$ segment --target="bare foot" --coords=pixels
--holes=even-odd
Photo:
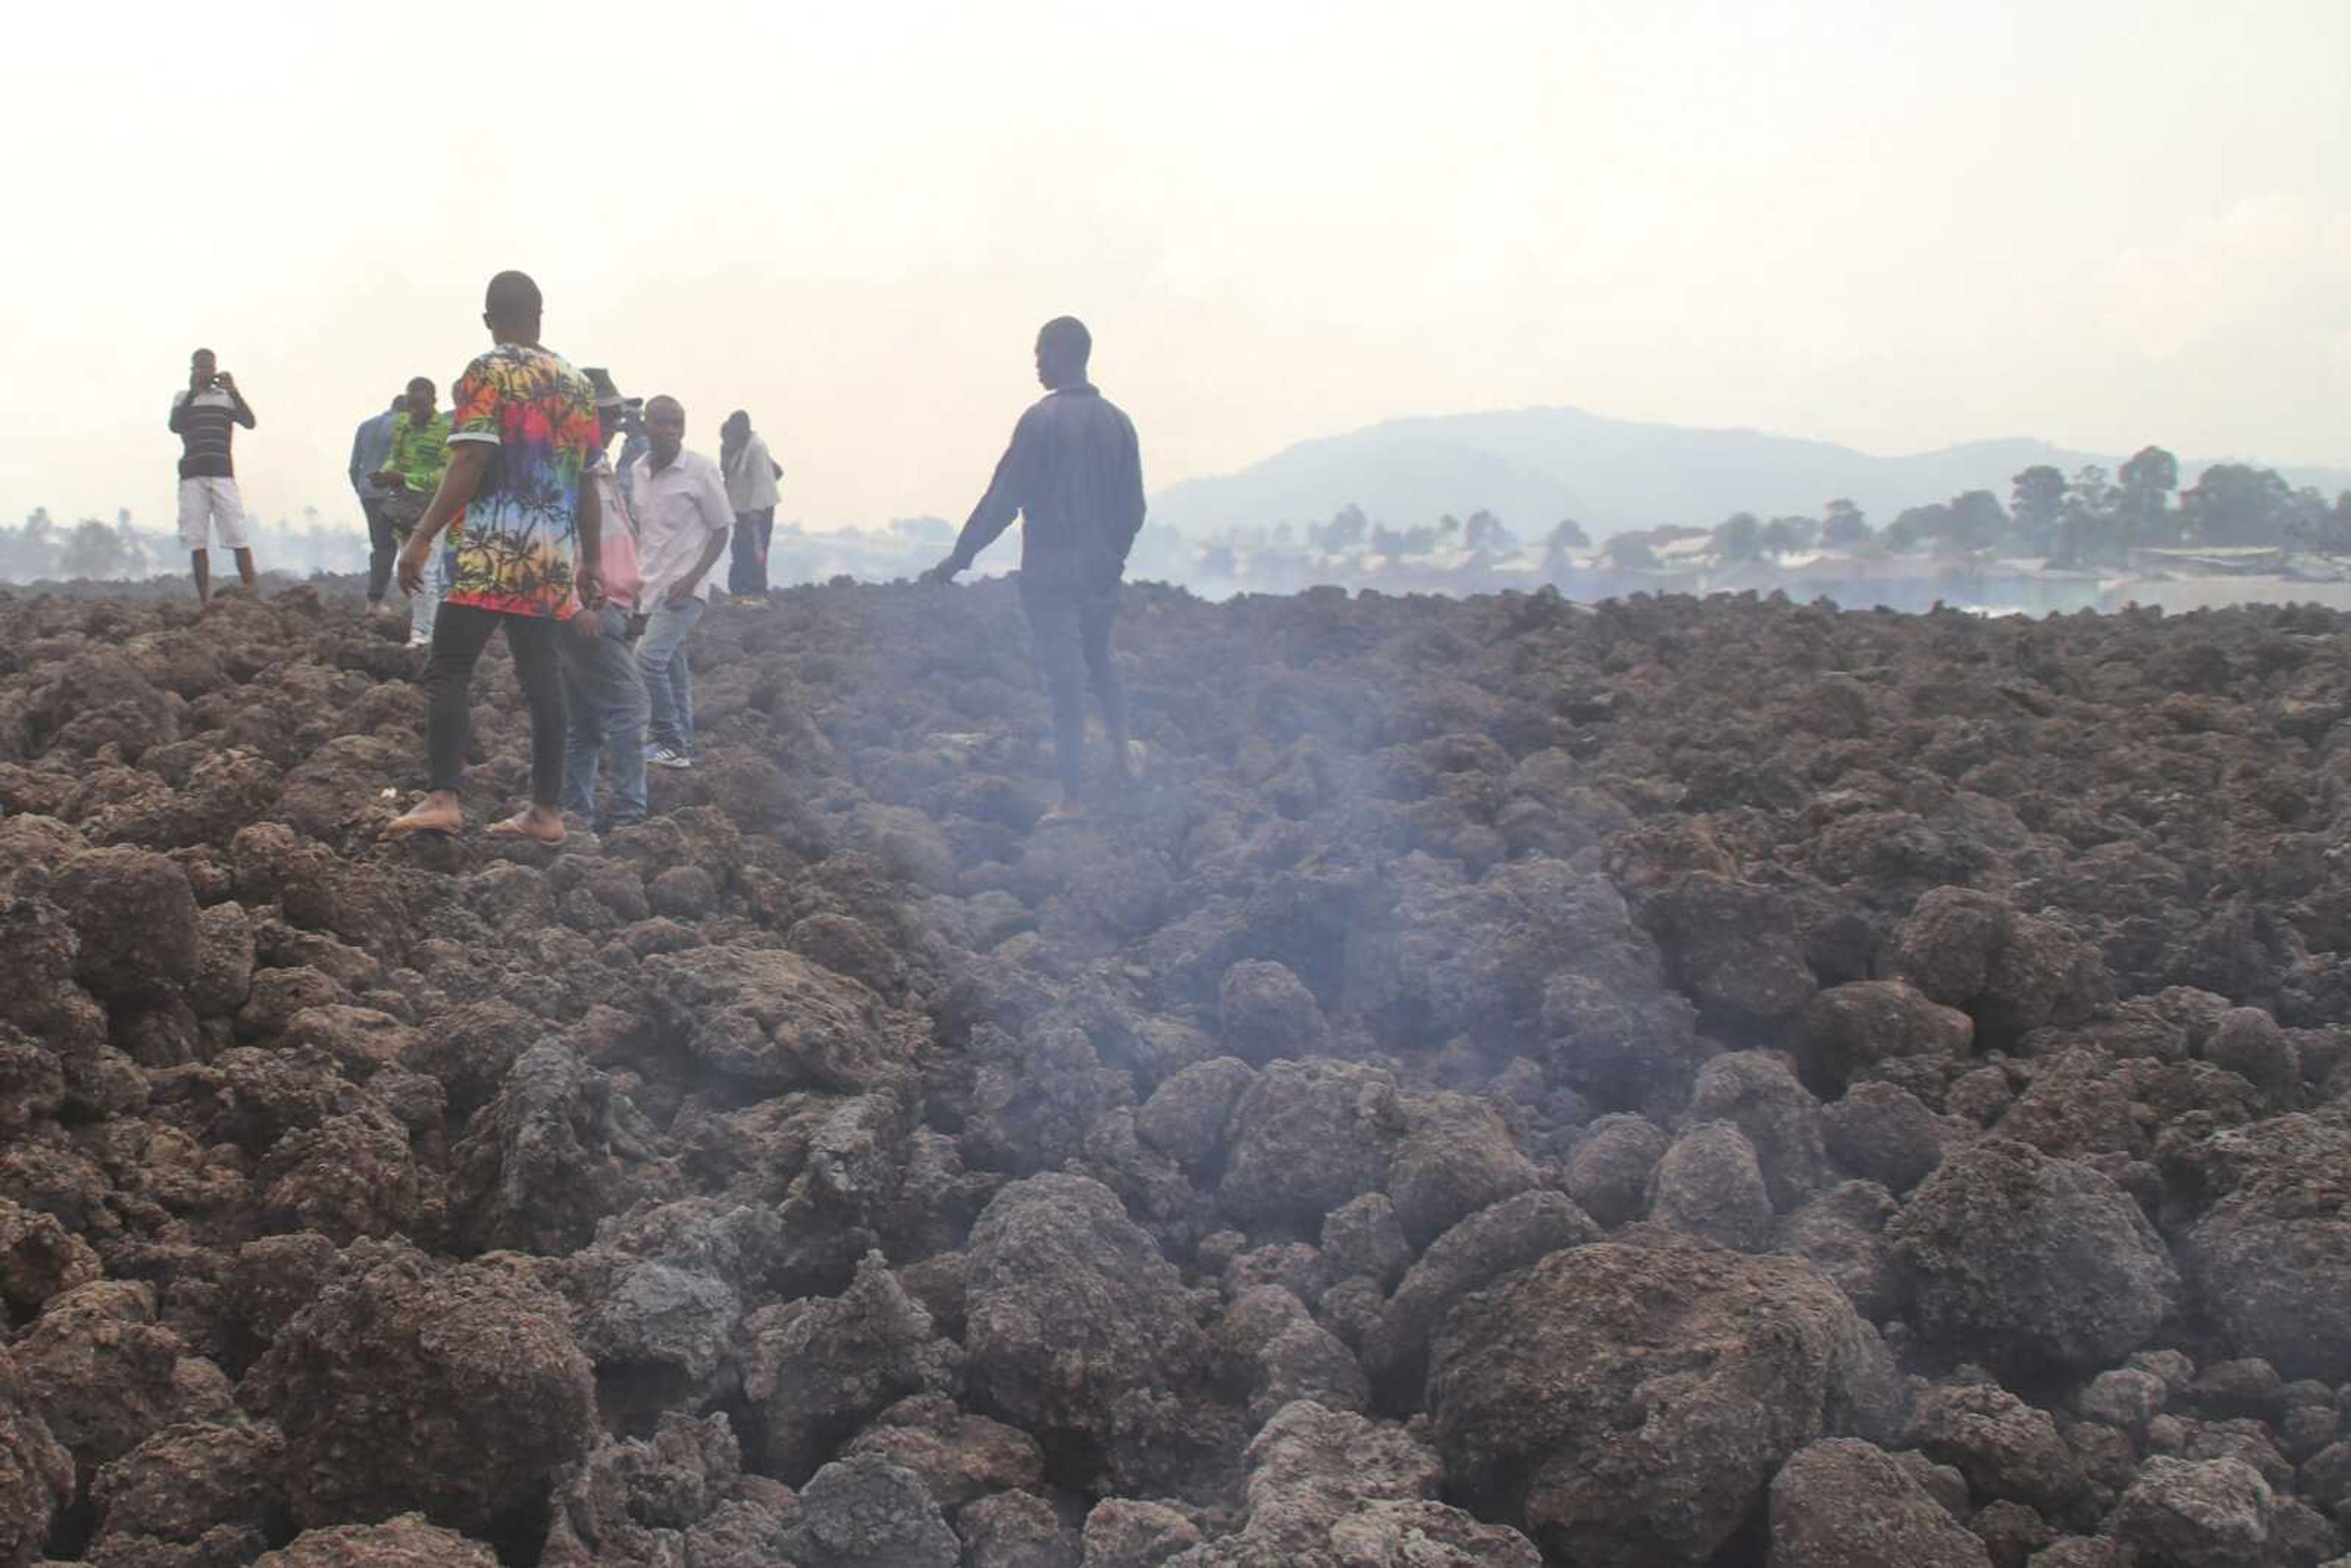
[[[1044,828],[1083,822],[1086,819],[1085,810],[1081,803],[1065,801],[1048,810],[1039,821],[1038,827]]]
[[[549,844],[559,844],[565,841],[566,831],[560,814],[553,809],[534,804],[507,820],[495,824],[486,830],[486,836],[494,840],[511,840],[525,839]]]
[[[385,838],[399,839],[420,833],[453,836],[462,830],[464,822],[462,808],[454,792],[443,790],[429,793],[422,802],[385,826],[382,831]]]

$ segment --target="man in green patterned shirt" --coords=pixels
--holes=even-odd
[[[449,462],[447,445],[452,428],[451,416],[435,409],[437,388],[430,379],[419,375],[409,382],[405,401],[395,417],[386,465],[373,476],[384,495],[381,505],[396,538],[404,544],[434,497]],[[429,646],[444,586],[435,554],[413,606],[410,638],[412,646]]]

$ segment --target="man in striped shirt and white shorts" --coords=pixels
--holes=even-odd
[[[169,426],[183,442],[179,468],[178,525],[183,545],[191,552],[195,588],[200,605],[208,601],[210,576],[208,548],[215,531],[221,543],[234,551],[242,583],[251,591],[257,576],[247,539],[243,504],[234,477],[231,447],[234,425],[254,428],[256,419],[230,375],[217,371],[215,356],[209,349],[199,349],[192,357],[188,388],[173,396]]]

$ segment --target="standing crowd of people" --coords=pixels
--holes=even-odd
[[[712,601],[714,568],[727,555],[726,592],[763,601],[781,466],[739,409],[723,422],[718,460],[686,449],[687,413],[676,398],[624,399],[603,368],[577,369],[541,343],[543,298],[530,277],[508,270],[490,280],[482,318],[493,345],[466,366],[444,413],[434,382],[421,376],[355,431],[348,475],[368,522],[370,603],[381,614],[395,580],[409,601],[408,641],[425,651],[427,794],[386,828],[392,836],[459,831],[473,672],[491,638],[503,631],[531,726],[530,801],[487,830],[494,836],[561,841],[566,812],[604,830],[645,820],[648,768],[691,768],[695,754],[689,639]],[[1019,589],[1050,701],[1061,799],[1048,822],[1081,816],[1087,690],[1101,706],[1114,780],[1131,783],[1140,762],[1112,643],[1123,567],[1145,513],[1134,427],[1087,381],[1091,335],[1067,316],[1045,324],[1035,343],[1036,373],[1047,394],[1023,415],[989,486],[946,558],[923,575],[925,583],[948,584],[1019,517],[1024,524]],[[209,349],[197,350],[170,423],[182,438],[180,522],[201,603],[210,600],[208,546],[214,537],[233,550],[245,585],[256,580],[230,455],[234,426],[255,427],[253,410]]]

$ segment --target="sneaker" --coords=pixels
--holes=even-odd
[[[681,750],[668,745],[653,745],[647,747],[645,760],[649,766],[675,769],[692,768],[692,759]]]

